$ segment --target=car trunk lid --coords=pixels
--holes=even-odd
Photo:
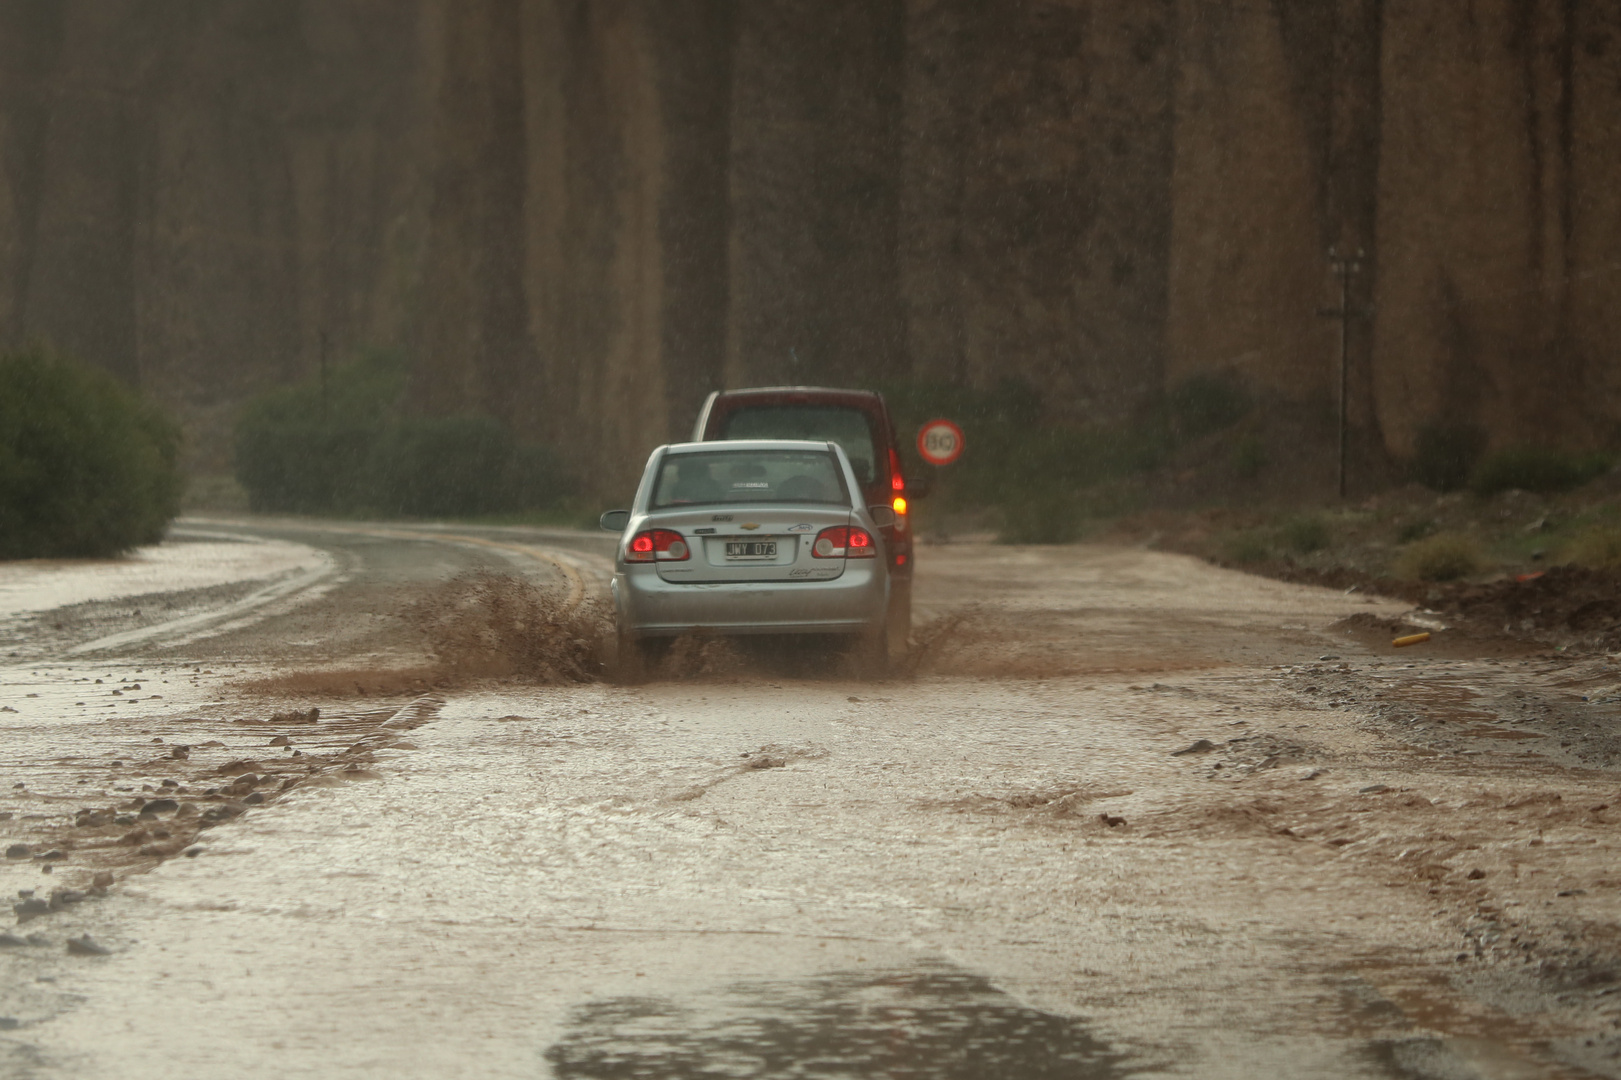
[[[656,564],[660,577],[669,582],[690,583],[825,581],[839,577],[845,568],[843,558],[816,559],[810,550],[817,534],[825,528],[851,524],[852,514],[848,508],[821,506],[784,506],[762,505],[736,509],[713,507],[677,513],[659,513],[646,527],[671,529],[682,534],[691,552],[690,558],[681,562],[661,561]]]

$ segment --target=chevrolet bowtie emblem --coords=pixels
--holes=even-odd
[[[740,528],[747,530],[755,530],[761,527],[759,523],[743,523]]]

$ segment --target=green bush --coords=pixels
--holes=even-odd
[[[1593,454],[1581,455],[1546,447],[1521,446],[1502,449],[1486,457],[1471,474],[1469,487],[1478,494],[1489,495],[1512,489],[1541,493],[1551,493],[1569,491],[1601,475],[1608,470],[1611,462],[1603,455]]]
[[[409,373],[404,364],[385,354],[375,354],[338,367],[324,385],[312,380],[261,395],[246,405],[236,430],[235,469],[254,510],[319,514],[379,514],[429,517],[478,515],[540,509],[554,505],[567,489],[559,463],[547,448],[519,443],[507,428],[488,416],[417,417],[406,413],[402,405]]]
[[[1272,558],[1274,553],[1264,536],[1260,532],[1253,530],[1242,530],[1223,536],[1218,543],[1218,551],[1223,561],[1237,565],[1247,565],[1266,561]]]
[[[1422,427],[1417,434],[1414,456],[1408,467],[1413,479],[1433,490],[1448,492],[1464,487],[1487,444],[1486,432],[1475,424],[1435,422]]]
[[[1485,559],[1476,540],[1464,534],[1443,532],[1411,543],[1399,556],[1396,566],[1398,577],[1429,582],[1448,582],[1480,573],[1485,566]]]
[[[1257,434],[1247,434],[1237,440],[1233,448],[1232,457],[1235,473],[1242,479],[1254,479],[1271,460],[1264,440]]]
[[[1231,427],[1249,413],[1252,405],[1249,395],[1236,377],[1228,372],[1194,374],[1173,387],[1165,397],[1174,430],[1180,438],[1195,439]]]
[[[1432,519],[1425,518],[1409,520],[1401,524],[1396,535],[1399,543],[1405,544],[1428,537],[1436,531],[1436,522]]]
[[[182,485],[177,463],[180,438],[178,428],[148,403],[104,372],[35,350],[0,357],[0,558],[103,557],[159,541],[179,509]]]
[[[1621,568],[1621,526],[1602,524],[1596,524],[1584,530],[1572,539],[1563,553],[1567,560],[1578,565],[1598,569],[1610,569]]]
[[[1322,518],[1312,515],[1307,515],[1290,519],[1279,528],[1279,540],[1286,549],[1297,554],[1310,554],[1328,547],[1331,540],[1330,530]]]

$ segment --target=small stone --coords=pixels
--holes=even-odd
[[[1313,768],[1306,771],[1299,776],[1298,779],[1304,781],[1314,780],[1322,775],[1322,769]]]
[[[1216,749],[1216,744],[1207,739],[1201,738],[1181,750],[1173,752],[1172,756],[1180,756],[1207,752]]]
[[[1340,656],[1333,654],[1326,654],[1319,657],[1319,661],[1323,662],[1336,661],[1340,659]]]
[[[185,849],[183,853],[187,858],[195,858],[203,852],[204,848],[198,845],[194,845]]]
[[[27,935],[25,940],[29,946],[36,947],[47,947],[51,944],[50,940],[43,935],[35,933]]]
[[[53,849],[37,857],[38,860],[45,861],[59,861],[66,860],[68,856],[65,852],[59,849]]]
[[[85,899],[85,893],[79,890],[67,888],[52,889],[49,901],[50,906],[52,910],[60,910],[65,907],[80,903]]]
[[[1376,794],[1386,792],[1390,790],[1389,786],[1384,784],[1374,784],[1360,788],[1358,793],[1367,794]]]
[[[24,923],[49,913],[51,909],[49,903],[44,899],[32,897],[13,904],[13,908],[18,923]]]
[[[32,849],[28,844],[17,843],[9,846],[6,850],[6,858],[11,859],[20,859],[29,858],[32,854]]]
[[[161,813],[173,812],[178,809],[179,803],[173,798],[161,798],[149,801],[142,808],[140,812],[140,818],[152,818]]]
[[[1485,878],[1486,874],[1484,870],[1479,868],[1475,868],[1470,870],[1466,876],[1467,880],[1481,880]]]
[[[122,814],[114,817],[113,824],[121,826],[128,826],[134,824],[136,820],[135,815],[126,814]]]
[[[1125,825],[1127,822],[1124,817],[1115,816],[1105,813],[1101,813],[1098,818],[1102,823],[1111,828]]]
[[[69,955],[96,956],[105,956],[111,954],[111,950],[95,942],[87,933],[77,938],[68,938],[66,947]]]
[[[291,742],[290,738],[285,735],[278,735],[270,740],[268,745],[275,746],[289,746]]]
[[[1582,889],[1568,889],[1557,892],[1557,897],[1570,897],[1586,895],[1586,890]]]
[[[190,746],[180,745],[172,748],[170,755],[171,758],[176,759],[185,760],[189,759]]]
[[[265,800],[264,794],[258,792],[254,792],[247,795],[243,800],[244,804],[253,805],[262,804]]]
[[[110,871],[102,871],[95,874],[93,881],[93,887],[104,889],[113,885],[115,881],[115,875]]]
[[[179,787],[179,782],[172,779],[166,779],[162,781],[160,786],[164,788],[174,788]]]
[[[11,948],[22,947],[27,944],[24,939],[7,931],[0,933],[0,948]]]

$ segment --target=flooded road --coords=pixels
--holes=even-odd
[[[1566,737],[1609,679],[1608,662],[1411,655],[1348,634],[1346,615],[1397,616],[1400,604],[1250,578],[1179,557],[1125,549],[948,545],[924,550],[918,575],[919,651],[911,676],[861,683],[838,667],[747,654],[669,671],[646,685],[537,685],[520,677],[436,680],[433,647],[410,615],[447,580],[472,571],[513,575],[582,604],[601,586],[601,538],[535,530],[197,522],[183,544],[272,545],[283,561],[173,585],[194,604],[185,625],[135,624],[128,597],[80,589],[58,606],[0,611],[19,653],[0,672],[8,842],[30,847],[0,869],[20,905],[62,888],[93,893],[26,920],[0,952],[0,1074],[44,1078],[238,1073],[317,1077],[1572,1077],[1621,1075],[1617,779],[1600,735]],[[49,576],[77,568],[19,569],[14,594],[51,597]],[[232,606],[285,582],[305,582],[247,607]],[[82,934],[106,955],[70,954]]]

